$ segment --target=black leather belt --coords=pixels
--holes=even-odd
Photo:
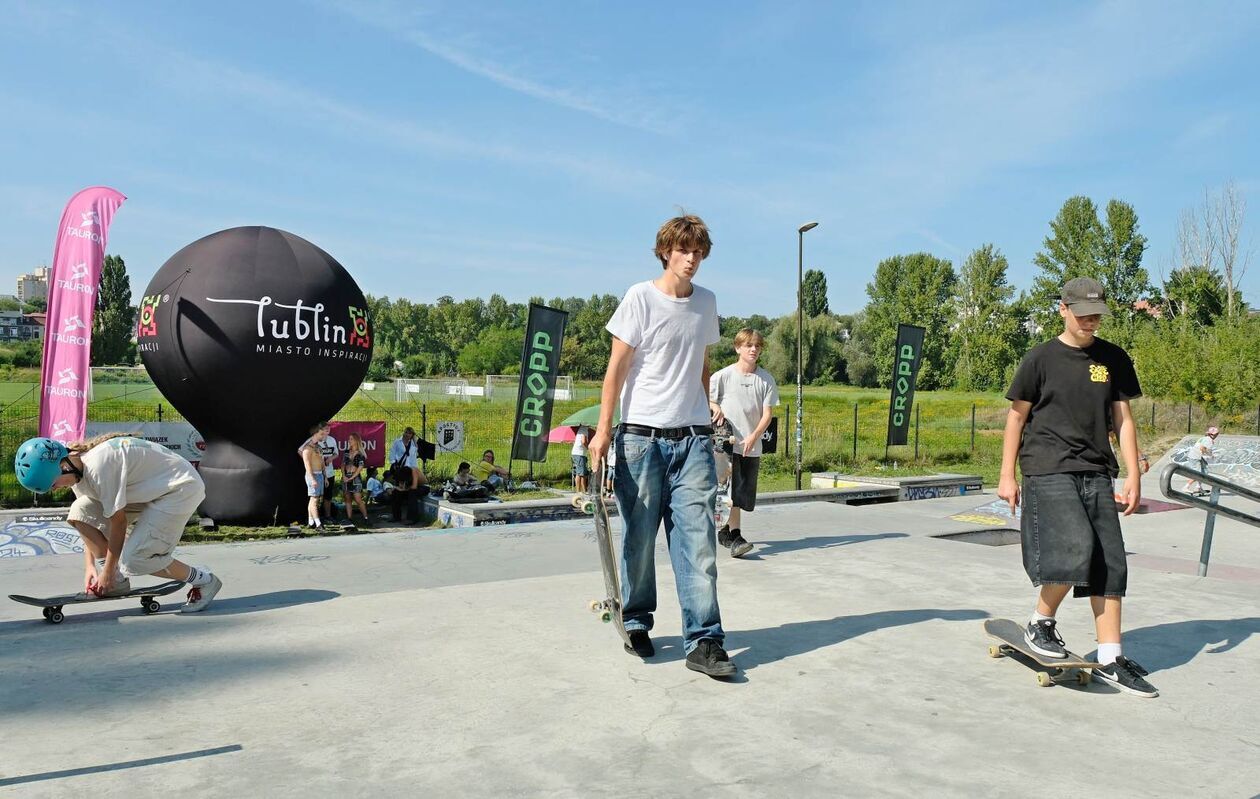
[[[692,436],[711,436],[713,432],[712,426],[691,426],[675,428],[662,428],[633,424],[622,423],[618,426],[619,432],[654,438],[660,438],[670,440],[676,440]]]

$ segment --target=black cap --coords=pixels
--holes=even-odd
[[[1062,287],[1060,299],[1076,316],[1107,315],[1110,311],[1105,301],[1106,293],[1102,284],[1093,278],[1080,277],[1068,281]]]

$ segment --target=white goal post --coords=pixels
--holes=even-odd
[[[486,375],[484,392],[486,397],[491,400],[516,400],[518,393],[520,379],[519,375]],[[572,375],[558,375],[556,379],[556,387],[554,399],[558,401],[569,400],[573,398]]]

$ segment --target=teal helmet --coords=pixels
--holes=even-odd
[[[44,493],[50,490],[54,482],[62,473],[61,460],[69,455],[69,450],[62,442],[42,437],[37,437],[28,440],[20,446],[15,457],[15,470],[18,481],[22,486],[35,493]]]

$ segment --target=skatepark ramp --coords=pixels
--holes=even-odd
[[[1201,471],[1186,464],[1173,462],[1166,467],[1160,475],[1160,489],[1166,498],[1205,510],[1207,514],[1202,541],[1198,575],[1205,576],[1207,572],[1216,518],[1218,514],[1254,527],[1260,527],[1260,516],[1221,503],[1222,492],[1227,492],[1233,496],[1260,504],[1260,492],[1220,475]],[[1176,475],[1212,488],[1208,498],[1173,488],[1172,481]]]

